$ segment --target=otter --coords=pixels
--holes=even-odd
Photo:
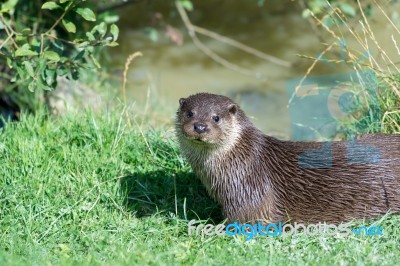
[[[205,187],[209,195],[221,205],[223,214],[229,222],[237,221],[244,223],[261,221],[278,222],[301,222],[306,223],[323,222],[338,223],[354,219],[373,218],[386,213],[400,211],[400,134],[387,135],[383,134],[367,134],[351,141],[316,142],[284,141],[264,134],[256,128],[237,104],[227,97],[208,93],[199,93],[179,100],[179,106],[176,119],[176,134],[182,153]]]

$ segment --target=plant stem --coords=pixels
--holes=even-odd
[[[66,8],[65,8],[64,12],[56,21],[45,34],[49,34],[61,21],[64,17],[69,11],[73,3],[74,2],[70,2]]]
[[[4,18],[3,15],[0,14],[0,18],[3,24],[4,24],[4,28],[7,34],[13,43],[16,48],[18,49],[19,47],[15,42],[13,38],[11,38],[15,35],[16,35],[15,31],[10,27]],[[7,39],[3,44],[6,42],[7,42],[8,38]]]

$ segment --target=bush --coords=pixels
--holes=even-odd
[[[5,68],[1,77],[0,94],[8,94],[19,107],[32,111],[36,109],[38,102],[43,103],[43,92],[53,90],[57,84],[57,77],[63,76],[74,80],[78,79],[81,71],[92,70],[100,67],[98,60],[98,48],[106,46],[116,46],[119,31],[117,26],[113,24],[116,20],[107,15],[97,16],[88,2],[84,0],[63,0],[46,2],[26,0],[8,0],[0,5],[0,68]]]

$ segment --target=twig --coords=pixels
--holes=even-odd
[[[254,74],[254,72],[248,70],[237,65],[231,63],[217,54],[211,50],[200,41],[196,35],[195,31],[188,17],[186,12],[179,1],[175,1],[179,13],[188,31],[189,35],[192,39],[193,43],[204,53],[215,61],[219,63],[229,69],[233,70],[242,74],[254,77],[259,77],[259,73]]]
[[[0,14],[0,18],[8,35],[15,34],[17,33],[12,29],[13,28],[9,25],[8,24],[4,18],[3,15]]]
[[[276,57],[262,52],[237,41],[221,35],[212,31],[193,25],[192,26],[195,32],[199,33],[220,41],[228,44],[246,52],[250,54],[252,54],[260,58],[270,62],[284,67],[288,67],[288,68],[292,67],[292,63],[281,59]]]
[[[8,24],[5,20],[2,14],[0,14],[0,17],[2,24],[3,22],[4,28],[8,36],[11,37],[11,40],[15,47],[18,48],[20,47],[16,44],[16,43],[12,37],[16,35],[16,33],[12,28],[12,27],[8,25]]]
[[[68,12],[70,9],[73,3],[74,2],[70,2],[63,13],[50,28],[45,34],[47,34],[51,33],[51,32],[61,21]]]
[[[255,73],[230,62],[227,60],[223,58],[211,50],[198,39],[195,35],[192,39],[195,45],[208,56],[214,60],[227,68],[240,73],[244,75],[260,78],[261,74],[257,72],[258,73]]]
[[[1,43],[0,47],[0,51],[1,49],[13,36],[13,34],[10,35],[9,34],[5,41]]]
[[[225,37],[213,32],[200,27],[198,27],[192,24],[189,19],[186,12],[179,1],[175,2],[178,11],[184,24],[188,31],[188,33],[192,40],[195,45],[204,53],[215,61],[228,68],[242,74],[259,78],[261,73],[255,73],[230,62],[217,54],[211,50],[198,39],[196,32],[226,43],[252,54],[285,67],[290,67],[291,63],[285,61],[258,51],[255,49],[238,42],[229,38]]]
[[[40,40],[41,38],[40,47],[40,54],[42,55],[43,54],[44,42],[44,34],[40,34]]]

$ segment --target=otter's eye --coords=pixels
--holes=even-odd
[[[187,116],[188,118],[193,117],[193,112],[192,111],[188,111],[187,114]]]
[[[212,118],[215,122],[219,122],[220,118],[217,114],[216,116],[213,116]]]

